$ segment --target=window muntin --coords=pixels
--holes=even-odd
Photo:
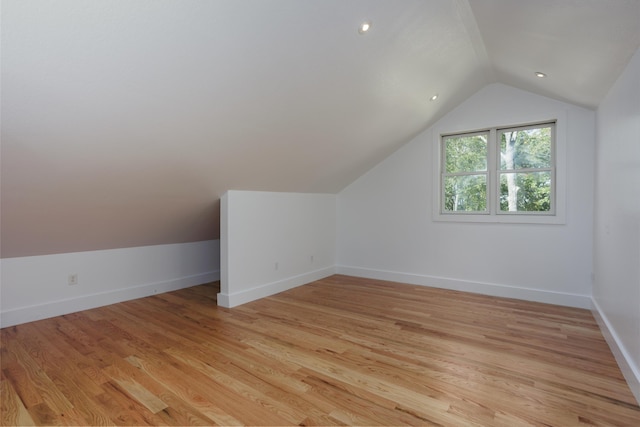
[[[443,153],[442,196],[442,213],[489,213],[488,193],[489,179],[488,166],[489,160],[488,131],[479,133],[447,136],[442,138]]]
[[[496,128],[481,132],[447,135],[441,136],[441,182],[440,187],[441,197],[440,210],[441,214],[555,215],[555,122],[546,122],[531,125],[505,128]]]

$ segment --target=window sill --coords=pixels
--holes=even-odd
[[[563,215],[535,214],[463,214],[465,213],[449,214],[435,213],[433,217],[434,222],[484,223],[528,224],[542,224],[561,225],[566,223],[565,219]]]

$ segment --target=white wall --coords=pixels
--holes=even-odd
[[[640,53],[639,49],[599,107],[597,113],[597,155],[594,264],[595,276],[593,293],[594,311],[626,377],[636,397],[640,403],[640,77]]]
[[[0,324],[4,327],[115,303],[205,283],[219,279],[219,240],[201,242],[152,246],[25,257],[0,259]],[[68,277],[72,272],[77,274],[79,284],[72,286],[68,285]]]
[[[338,235],[337,272],[361,276],[581,307],[590,307],[592,262],[593,186],[595,112],[498,84],[493,84],[484,88],[380,164],[338,194]],[[545,120],[556,117],[564,130],[566,161],[564,173],[567,186],[566,223],[562,225],[434,222],[432,216],[434,183],[433,156],[440,132],[452,132]]]
[[[336,235],[336,196],[327,194],[280,193],[273,192],[228,191],[221,199],[221,291],[218,295],[218,304],[225,307],[231,307],[286,290],[334,274]]]

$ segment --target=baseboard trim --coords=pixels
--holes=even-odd
[[[250,289],[229,294],[220,292],[222,293],[217,294],[217,302],[220,307],[232,308],[252,301],[279,293],[335,274],[334,266],[325,268],[294,276],[273,282],[257,286]]]
[[[617,362],[624,377],[639,405],[640,405],[640,368],[634,364],[631,357],[606,316],[594,298],[591,299],[592,304],[591,311],[599,326]]]
[[[487,283],[408,273],[338,265],[335,273],[367,278],[392,281],[417,285],[461,291],[493,296],[518,299],[586,309],[591,309],[591,298],[587,295],[572,294],[536,289],[515,287],[501,284]]]
[[[198,274],[165,281],[144,284],[136,286],[82,296],[75,298],[61,300],[3,311],[0,315],[0,327],[7,327],[90,309],[167,292],[173,291],[214,281],[220,280],[220,270]]]

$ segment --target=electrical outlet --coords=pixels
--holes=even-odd
[[[78,284],[78,277],[77,273],[73,273],[68,275],[68,285],[73,286]]]
[[[310,263],[313,263],[314,261],[314,255],[311,255],[310,258]]]
[[[279,263],[277,262],[276,261],[274,266],[276,271],[277,270],[279,269]]]

